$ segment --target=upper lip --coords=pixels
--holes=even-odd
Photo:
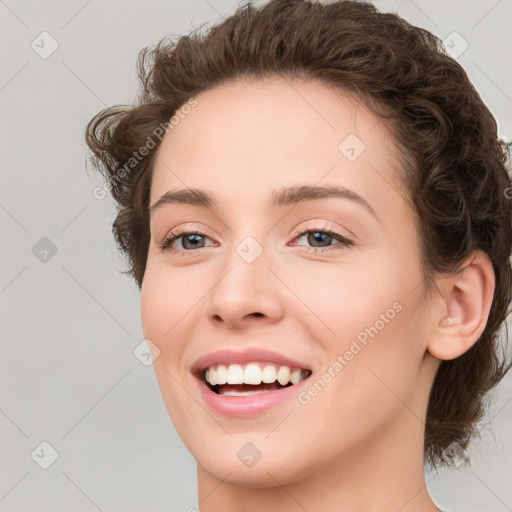
[[[191,370],[193,374],[198,374],[205,370],[209,367],[218,364],[242,364],[259,361],[264,362],[281,364],[293,368],[297,368],[311,370],[309,366],[304,363],[292,359],[284,355],[268,350],[257,348],[250,348],[242,351],[238,351],[226,349],[216,351],[199,358],[193,365]]]

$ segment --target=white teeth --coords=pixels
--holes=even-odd
[[[225,364],[214,365],[208,368],[205,373],[205,379],[211,386],[227,384],[234,385],[239,384],[258,385],[262,383],[273,383],[277,381],[280,385],[285,386],[290,383],[295,385],[307,377],[310,372],[306,370],[298,369],[292,369],[287,366],[253,362],[243,366],[238,364],[224,365]],[[249,391],[248,393],[252,394],[256,391]]]
[[[291,373],[290,368],[286,366],[281,366],[278,371],[277,374],[277,378],[278,382],[282,385],[286,385],[290,381],[290,377]]]
[[[244,384],[244,371],[241,365],[233,364],[228,366],[227,373],[227,384],[233,385],[236,384]]]
[[[216,379],[217,377],[217,384],[221,385],[227,383],[227,367],[224,365],[218,365],[217,370]]]
[[[272,383],[276,381],[277,379],[277,371],[275,367],[271,365],[268,365],[264,367],[262,374],[262,382],[265,383]]]
[[[301,377],[301,370],[299,369],[297,369],[292,371],[290,377],[290,381],[292,384],[296,384],[302,380]]]
[[[259,366],[255,362],[247,365],[244,371],[244,383],[247,384],[257,385],[261,383],[262,379],[262,372]]]
[[[253,391],[247,391],[243,392],[231,391],[225,391],[221,393],[224,396],[248,396],[250,395],[263,393],[266,391],[262,390],[257,390]]]

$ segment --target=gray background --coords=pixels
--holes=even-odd
[[[116,249],[110,231],[115,212],[111,196],[98,201],[92,191],[103,181],[85,166],[84,128],[88,120],[102,107],[131,102],[137,89],[135,62],[139,50],[166,35],[187,33],[194,24],[220,21],[238,5],[237,0],[69,1],[0,1],[0,29],[2,33],[0,84],[2,170],[0,188],[0,223],[2,234],[0,289],[1,346],[0,397],[0,512],[27,511],[184,511],[197,506],[195,462],[181,442],[168,418],[151,365],[147,367],[132,353],[143,339],[140,323],[138,288],[118,271],[125,267]],[[512,0],[485,0],[471,3],[421,0],[375,1],[382,10],[395,10],[411,22],[429,29],[444,39],[456,30],[470,46],[458,58],[499,122],[501,136],[511,139],[512,132],[512,36]],[[495,398],[481,442],[470,450],[471,469],[448,469],[426,475],[431,494],[442,507],[455,512],[503,512],[512,510],[512,402],[512,382],[510,374]],[[46,30],[60,45],[52,55],[44,59],[30,45],[35,40],[39,52],[48,51],[51,41],[37,36]],[[46,469],[39,467],[52,461],[47,441],[58,453],[58,458]],[[456,39],[455,50],[462,50],[464,42]]]

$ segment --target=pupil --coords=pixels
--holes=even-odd
[[[201,240],[197,240],[202,238],[202,236],[197,234],[190,234],[183,239],[183,244],[185,248],[192,248],[197,247],[197,245],[193,243],[192,243],[191,247],[187,247],[187,245],[191,240],[189,239],[194,238],[195,240],[195,242],[197,242]]]
[[[319,241],[319,242],[323,241],[321,239],[325,237],[326,237],[329,239],[327,240],[328,242],[330,237],[331,239],[332,237],[332,236],[326,233],[316,232],[312,232],[314,233],[310,233],[310,239],[307,241],[313,245],[317,242]],[[320,238],[320,240],[317,239]],[[312,242],[313,240],[313,244]]]

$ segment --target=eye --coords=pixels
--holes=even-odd
[[[204,240],[208,238],[206,235],[196,231],[180,231],[176,232],[171,232],[159,246],[162,250],[167,251],[183,253],[189,252],[193,249],[202,249],[204,246]],[[182,245],[183,249],[178,248],[178,249],[172,247],[175,241],[179,240],[182,239]]]
[[[296,231],[294,240],[302,238],[306,236],[307,243],[311,244],[311,247],[305,247],[306,252],[324,252],[331,247],[335,250],[339,250],[347,247],[353,245],[352,241],[346,237],[330,229],[322,228],[311,228],[301,231]],[[192,252],[196,249],[201,249],[205,247],[205,240],[209,238],[205,235],[197,231],[178,231],[170,233],[159,246],[162,250],[181,255]],[[181,240],[182,248],[178,248],[172,247],[177,240]],[[332,244],[333,240],[338,240],[338,244]],[[303,247],[301,244],[296,245]]]
[[[307,252],[323,252],[331,246],[335,250],[339,250],[347,247],[353,245],[352,241],[346,237],[330,229],[320,228],[311,228],[303,231],[297,231],[295,234],[298,239],[305,237],[307,242],[313,246],[311,247],[306,247]],[[330,242],[337,239],[340,243],[334,245]]]

